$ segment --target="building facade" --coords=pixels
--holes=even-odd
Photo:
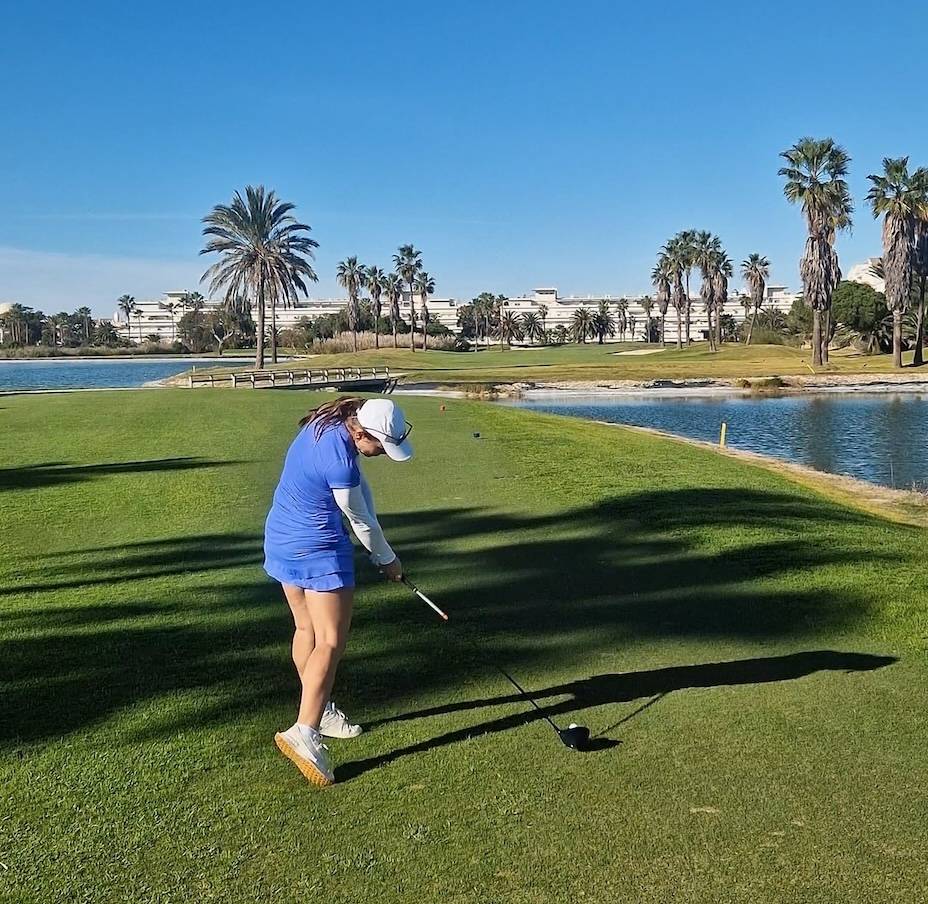
[[[561,326],[568,329],[577,310],[582,307],[594,313],[604,300],[615,313],[617,303],[624,301],[627,305],[626,315],[628,329],[624,338],[628,340],[646,339],[647,317],[640,303],[641,297],[602,295],[561,297],[555,287],[543,287],[526,294],[508,298],[503,305],[518,315],[532,311],[540,315],[544,313],[545,329],[554,330]],[[121,311],[114,314],[113,322],[121,336],[136,344],[155,334],[163,341],[174,341],[177,324],[186,311],[185,302],[187,291],[170,291],[162,299],[136,301],[137,312],[127,321]],[[346,306],[347,298],[332,299],[307,299],[287,308],[278,308],[276,316],[278,329],[283,330],[295,327],[304,318],[314,319],[325,314],[335,314]],[[459,308],[471,302],[448,298],[433,298],[427,302],[430,319],[457,333]],[[690,337],[694,342],[708,339],[708,319],[702,300],[694,297],[691,309]],[[766,290],[763,309],[774,308],[788,313],[796,296],[784,286],[769,285]],[[744,294],[732,293],[724,309],[724,314],[730,314],[738,324],[745,319]],[[677,337],[676,312],[672,306],[667,311],[664,340],[675,343]],[[408,323],[411,304],[407,293],[401,302],[401,315]],[[217,307],[217,301],[205,301],[205,311]],[[659,317],[656,306],[652,311],[652,323]]]

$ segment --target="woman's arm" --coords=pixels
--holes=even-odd
[[[348,519],[353,531],[363,546],[368,550],[375,565],[387,565],[397,558],[385,537],[373,510],[372,499],[369,488],[363,478],[358,486],[347,488],[332,488],[336,503]]]

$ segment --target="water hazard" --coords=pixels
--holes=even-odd
[[[216,366],[221,363],[241,363],[252,359],[232,358],[188,358],[167,359],[117,359],[95,358],[65,359],[20,359],[0,360],[0,391],[18,391],[52,389],[121,388],[142,386],[148,382],[162,379],[181,373],[194,367]]]
[[[841,474],[896,488],[928,487],[928,393],[861,393],[857,392],[775,397],[726,396],[707,398],[681,397],[607,397],[591,394],[571,394],[569,401],[562,395],[513,402],[520,407],[589,419],[649,427],[697,439],[717,442],[722,421],[728,424],[728,445],[734,448],[763,453],[828,472]]]

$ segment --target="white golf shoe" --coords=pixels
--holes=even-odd
[[[341,739],[355,738],[363,732],[361,725],[351,724],[346,716],[333,702],[329,701],[326,706],[320,722],[320,733],[327,737]]]
[[[284,732],[275,734],[275,743],[282,753],[295,764],[305,778],[313,784],[322,787],[334,784],[335,778],[328,760],[327,749],[323,743],[319,734],[310,730],[302,730],[295,724]]]

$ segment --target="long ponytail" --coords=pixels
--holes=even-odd
[[[323,404],[312,410],[298,422],[301,429],[313,423],[317,439],[328,429],[334,426],[346,423],[349,419],[356,416],[358,410],[365,400],[361,398],[344,396]]]

